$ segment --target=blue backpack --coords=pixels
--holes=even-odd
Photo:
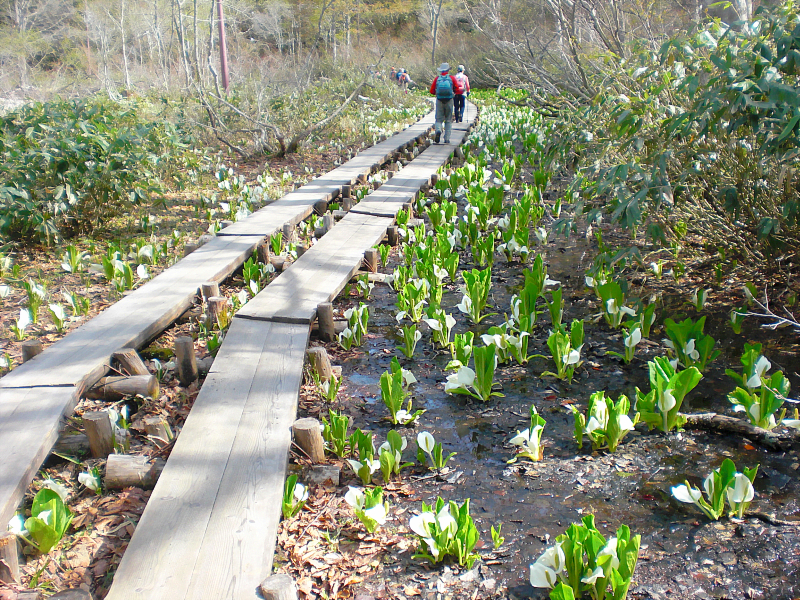
[[[454,98],[454,88],[452,80],[449,75],[441,75],[437,78],[436,87],[436,95],[437,99],[447,100]]]

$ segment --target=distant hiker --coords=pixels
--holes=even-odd
[[[431,94],[436,96],[435,129],[435,143],[439,144],[441,137],[442,129],[444,124],[444,143],[450,143],[453,112],[453,99],[456,94],[463,94],[463,90],[454,76],[449,74],[450,65],[445,62],[440,65],[439,70],[439,74],[433,81],[429,90]]]
[[[408,93],[408,87],[411,82],[411,80],[405,68],[400,70],[400,74],[398,80],[402,89],[403,89],[405,93]]]
[[[391,67],[390,74],[390,80],[394,82],[396,82],[397,73],[395,67]]]
[[[454,104],[455,122],[462,122],[465,106],[465,97],[469,95],[470,89],[469,79],[464,72],[464,65],[459,65],[457,69],[457,74],[454,76],[457,82],[461,85],[462,93],[456,93],[454,97]]]

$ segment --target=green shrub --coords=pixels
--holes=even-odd
[[[122,212],[162,191],[162,176],[176,172],[189,156],[187,152],[188,137],[167,120],[146,120],[140,117],[136,106],[125,106],[109,101],[91,100],[59,101],[28,104],[17,111],[0,118],[0,181],[0,235],[6,239],[50,243],[75,234],[89,232],[109,217]]]

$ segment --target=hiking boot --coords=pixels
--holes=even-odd
[[[445,139],[444,142],[446,144],[450,144],[450,140],[449,139]]]
[[[435,134],[434,138],[434,142],[435,144],[439,144],[441,136],[441,131],[436,131]]]

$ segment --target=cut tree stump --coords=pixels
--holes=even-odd
[[[10,533],[0,533],[0,581],[8,584],[19,583],[20,570],[19,569],[19,553],[17,535]]]
[[[144,397],[149,397],[154,399],[158,399],[160,394],[160,387],[158,379],[155,375],[147,374],[149,375],[123,376],[112,376],[101,378],[96,385],[86,392],[86,397],[92,399],[102,399],[112,401],[116,401],[128,396],[140,395]]]
[[[207,298],[208,324],[209,328],[214,324],[218,322],[220,315],[224,313],[228,301],[226,297],[216,295]]]
[[[111,358],[118,362],[121,371],[130,375],[150,375],[149,371],[139,355],[135,348],[124,348],[113,353]]]
[[[212,281],[208,282],[204,282],[201,286],[201,290],[202,298],[207,300],[212,297],[220,296],[219,283]]]
[[[281,573],[270,576],[261,583],[259,587],[262,595],[265,600],[297,600],[298,596],[296,587],[294,581],[288,574]]]
[[[330,360],[326,350],[322,347],[308,348],[307,355],[312,368],[317,374],[321,381],[327,381],[331,379],[333,372]]]
[[[156,468],[155,463],[150,461],[147,457],[131,455],[109,454],[107,462],[104,482],[107,489],[121,489],[127,487],[134,487],[149,488],[154,486],[156,481]]]
[[[157,416],[153,416],[147,417],[143,420],[146,434],[151,437],[161,442],[165,445],[173,439],[174,435],[167,421],[163,417]]]
[[[370,248],[365,251],[364,256],[364,262],[367,268],[367,270],[373,273],[377,273],[378,271],[379,259],[378,250],[374,248]]]
[[[398,226],[392,225],[387,228],[387,240],[390,246],[397,246],[399,241],[399,235]]]
[[[333,313],[332,303],[328,302],[318,304],[317,313],[316,312],[320,339],[325,342],[333,342],[336,338],[335,327]]]
[[[41,341],[37,340],[28,340],[22,343],[22,363],[26,362],[42,352],[43,348]]]
[[[176,366],[178,378],[182,386],[186,387],[198,378],[198,371],[193,339],[188,336],[182,336],[175,339],[174,349],[176,361]]]
[[[113,429],[108,411],[95,411],[82,414],[82,420],[85,432],[89,440],[90,452],[94,458],[104,458],[113,452]]]
[[[316,464],[324,462],[324,441],[321,432],[320,422],[314,418],[303,418],[295,421],[292,427],[295,443],[308,457],[312,462]]]

